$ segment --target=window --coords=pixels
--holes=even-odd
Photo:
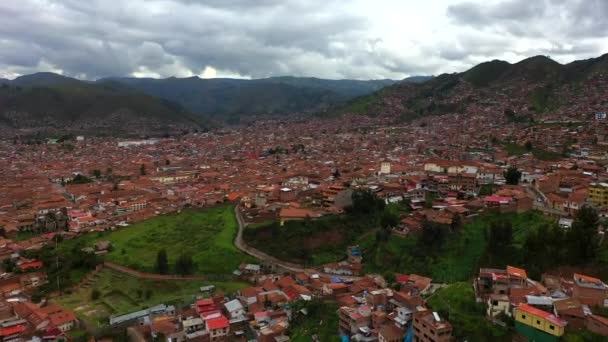
[[[538,320],[537,319],[536,324],[540,325],[542,323],[540,322],[542,321]]]
[[[522,314],[521,313],[521,318],[524,319],[526,319],[526,315]]]
[[[549,326],[550,330],[555,330],[555,327],[552,325]]]

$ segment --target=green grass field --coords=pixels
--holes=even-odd
[[[252,259],[239,251],[233,244],[233,240],[238,230],[238,225],[231,206],[223,206],[204,210],[186,210],[178,214],[159,216],[113,232],[95,233],[84,235],[73,240],[63,242],[59,246],[59,252],[67,251],[73,248],[92,247],[96,241],[108,240],[112,242],[113,250],[103,258],[107,260],[129,267],[149,272],[155,272],[156,255],[160,249],[166,249],[172,272],[175,261],[182,252],[191,255],[195,264],[197,274],[229,274],[243,262],[253,261]]]
[[[200,291],[201,286],[212,284],[226,293],[231,293],[249,286],[245,283],[235,282],[217,282],[209,283],[201,281],[179,280],[154,280],[140,279],[108,269],[104,269],[98,273],[87,288],[81,288],[73,293],[64,295],[53,300],[68,309],[74,310],[77,316],[85,321],[92,327],[99,327],[107,325],[108,317],[112,315],[128,313],[159,304],[165,304],[182,305],[192,303],[196,297],[202,295]],[[97,300],[93,300],[91,295],[93,290],[99,291],[100,296]]]

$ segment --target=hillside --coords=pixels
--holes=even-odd
[[[29,129],[48,132],[57,131],[87,132],[97,134],[133,134],[166,133],[176,130],[205,128],[208,124],[184,110],[180,105],[134,91],[122,85],[110,83],[99,85],[84,82],[53,74],[37,74],[18,78],[0,88],[0,125],[9,129]]]
[[[148,94],[176,102],[193,112],[206,117],[234,123],[239,122],[241,117],[265,115],[282,116],[297,113],[307,113],[325,109],[333,105],[343,103],[351,98],[371,93],[396,82],[391,80],[373,80],[369,81],[349,80],[330,80],[315,78],[307,78],[286,76],[263,79],[248,80],[240,79],[202,79],[197,77],[183,78],[152,79],[148,78],[112,78],[102,79],[97,82],[104,84],[109,81],[121,83]],[[419,77],[414,80],[420,82]]]
[[[482,63],[462,73],[444,74],[422,83],[398,83],[371,94],[355,98],[346,103],[321,112],[325,116],[352,114],[389,117],[399,122],[407,122],[430,115],[455,114],[477,114],[481,112],[496,116],[497,120],[524,122],[558,116],[565,120],[582,119],[590,117],[596,111],[605,111],[608,104],[606,89],[604,85],[608,84],[608,55],[562,65],[544,56],[531,57],[514,64],[497,60]]]

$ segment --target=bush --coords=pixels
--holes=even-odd
[[[94,300],[98,300],[100,298],[101,294],[99,290],[95,289],[93,289],[93,291],[91,293],[91,299]]]

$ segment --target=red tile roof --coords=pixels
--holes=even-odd
[[[213,330],[225,328],[229,327],[229,322],[227,318],[223,316],[218,317],[210,319],[206,321],[207,326],[209,330]]]

